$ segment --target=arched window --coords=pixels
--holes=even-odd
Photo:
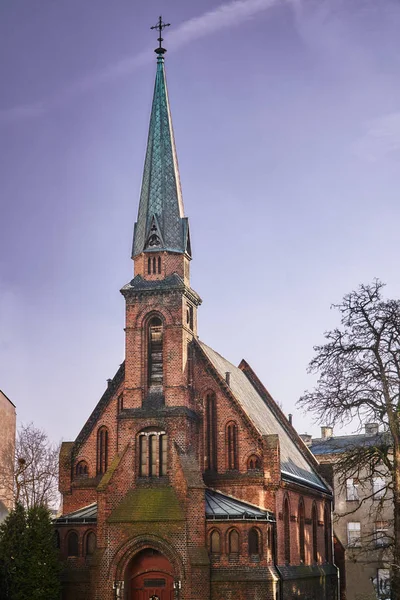
[[[148,261],[148,274],[151,274],[151,259],[149,256]]]
[[[233,529],[229,532],[228,537],[228,551],[229,555],[239,555],[239,534],[237,530]]]
[[[253,556],[259,556],[260,554],[260,535],[259,531],[255,528],[254,527],[250,529],[248,536],[248,544],[249,554]]]
[[[120,413],[123,409],[123,394],[121,394],[118,396],[117,405],[117,412]]]
[[[206,469],[217,471],[217,423],[216,400],[215,393],[208,393],[206,397],[206,465]]]
[[[76,473],[76,477],[80,478],[84,478],[88,476],[88,466],[86,461],[82,460],[77,463],[75,473]]]
[[[290,515],[289,504],[287,496],[284,501],[283,508],[283,514],[284,536],[284,556],[286,564],[290,564]]]
[[[304,503],[302,498],[300,498],[298,510],[299,535],[299,547],[300,559],[302,563],[305,563],[305,512]]]
[[[327,502],[324,507],[324,534],[325,556],[325,561],[330,563],[331,557],[331,519],[330,508]]]
[[[226,440],[227,462],[227,466],[228,470],[238,469],[238,452],[237,433],[238,429],[235,422],[231,422],[227,424],[226,431]]]
[[[251,455],[248,460],[247,465],[247,470],[251,471],[254,470],[260,470],[261,468],[261,459],[256,455]]]
[[[315,502],[312,507],[312,551],[313,561],[316,562],[318,561],[318,547],[317,543],[318,539],[318,534],[317,527],[318,527],[317,508]]]
[[[85,539],[85,555],[87,556],[91,556],[94,554],[96,547],[96,536],[94,532],[93,531],[89,531],[86,536]]]
[[[60,549],[60,535],[58,531],[56,530],[55,529],[54,537],[55,545],[57,549]]]
[[[159,255],[158,260],[158,274],[161,274],[161,258]]]
[[[79,540],[78,535],[75,531],[71,531],[68,535],[67,540],[67,553],[68,557],[75,557],[79,556]]]
[[[150,387],[159,386],[163,385],[163,327],[161,319],[158,317],[154,317],[149,321],[148,332],[148,383]]]
[[[108,436],[108,432],[107,427],[103,426],[99,428],[97,435],[97,473],[100,474],[105,473],[108,467],[108,442],[109,444]]]
[[[153,257],[153,274],[157,273],[156,272],[156,257]]]
[[[167,435],[165,431],[148,430],[139,434],[139,473],[141,477],[159,477],[167,475]]]
[[[220,554],[221,552],[221,536],[219,532],[220,531],[214,530],[211,532],[210,539],[210,550],[212,554]]]

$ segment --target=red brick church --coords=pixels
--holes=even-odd
[[[63,514],[56,522],[58,544],[65,566],[62,574],[63,600],[233,600],[332,600],[336,598],[337,578],[333,563],[331,525],[332,491],[318,473],[319,465],[249,365],[243,359],[238,368],[198,338],[197,311],[202,299],[190,286],[191,247],[188,221],[184,211],[164,66],[164,52],[160,35],[155,86],[138,214],[133,239],[134,278],[120,290],[126,302],[126,357],[74,442],[63,442],[60,457],[60,488],[63,498]]]

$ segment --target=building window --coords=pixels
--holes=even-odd
[[[161,258],[159,255],[158,260],[158,274],[161,274]]]
[[[251,455],[248,460],[247,465],[247,470],[251,471],[254,470],[260,470],[261,468],[261,462],[260,458],[256,455]]]
[[[228,537],[228,551],[229,555],[234,556],[238,556],[239,554],[239,534],[237,530],[233,529],[229,532]]]
[[[301,497],[299,504],[298,512],[299,534],[299,547],[300,559],[303,564],[305,563],[305,511],[303,499]]]
[[[86,461],[82,460],[77,463],[75,473],[76,473],[76,477],[81,478],[89,477],[88,476],[88,466]]]
[[[315,503],[314,502],[312,509],[312,539],[313,557],[313,561],[318,563],[318,527],[317,508]]]
[[[373,582],[379,600],[389,600],[391,597],[390,574],[390,569],[377,569],[377,575]]]
[[[60,539],[60,535],[58,531],[56,529],[54,536],[55,541],[55,545],[57,549],[60,549],[61,544]]]
[[[237,439],[238,435],[238,430],[237,426],[235,422],[229,422],[226,427],[226,440],[227,462],[227,466],[228,470],[238,470],[238,443]]]
[[[96,537],[95,532],[92,531],[88,532],[85,538],[85,555],[87,556],[91,556],[94,554],[96,547]]]
[[[373,496],[374,500],[383,498],[385,494],[386,488],[386,482],[385,478],[381,477],[374,477],[372,478],[373,490]]]
[[[259,556],[260,554],[260,535],[259,531],[255,528],[251,528],[248,535],[248,543],[249,555],[254,556]]]
[[[187,304],[186,317],[187,324],[190,329],[193,330],[194,320],[194,315],[193,306],[189,304]]]
[[[68,557],[75,557],[79,556],[79,541],[78,534],[73,531],[68,534],[67,541],[67,553]]]
[[[221,552],[221,536],[219,532],[220,531],[214,530],[211,532],[210,539],[210,550],[212,554],[220,554]]]
[[[149,256],[148,261],[148,274],[151,274],[151,259]]]
[[[156,257],[153,257],[153,274],[156,274]]]
[[[331,559],[331,546],[332,542],[331,537],[331,519],[330,508],[327,502],[324,507],[324,534],[325,556],[325,561],[330,563]]]
[[[121,394],[118,396],[117,405],[117,412],[120,413],[123,409],[123,394]]]
[[[347,525],[347,529],[348,547],[357,547],[361,546],[361,531],[360,522],[348,522]]]
[[[161,477],[167,475],[167,435],[165,431],[148,431],[139,434],[139,473],[141,477]]]
[[[375,524],[375,546],[380,548],[383,547],[387,547],[389,543],[388,532],[388,521],[376,521]]]
[[[285,498],[283,506],[283,515],[284,537],[284,558],[286,564],[290,564],[290,518],[289,503],[287,498]]]
[[[216,400],[215,393],[208,393],[206,397],[206,469],[210,470],[217,471],[217,423]]]
[[[158,317],[154,317],[149,321],[148,332],[148,344],[149,348],[148,359],[148,380],[149,386],[161,386],[163,383],[163,327],[161,319]]]
[[[347,501],[355,501],[359,500],[358,489],[358,480],[353,478],[348,478],[350,479],[346,479],[346,497]]]
[[[97,473],[100,474],[105,473],[108,467],[108,442],[109,444],[108,435],[108,431],[106,427],[103,426],[99,428],[97,435]]]

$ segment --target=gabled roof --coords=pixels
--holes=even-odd
[[[15,404],[11,401],[5,393],[0,389],[0,394],[15,408],[16,408]]]
[[[210,520],[229,520],[233,519],[274,521],[274,516],[270,511],[264,510],[244,502],[235,498],[207,488],[205,493],[206,505],[206,518]]]
[[[319,476],[312,464],[314,460],[311,455],[309,462],[290,436],[287,429],[277,417],[243,371],[231,363],[203,342],[199,342],[200,347],[221,378],[225,379],[226,372],[230,372],[230,391],[258,431],[262,435],[278,434],[280,446],[281,472],[283,478],[320,489],[326,492],[330,493],[329,489]]]

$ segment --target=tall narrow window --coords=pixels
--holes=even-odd
[[[216,402],[215,393],[209,393],[206,397],[206,469],[217,471],[217,423]]]
[[[303,499],[301,497],[299,504],[298,512],[299,532],[299,547],[300,559],[302,563],[305,563],[305,511]]]
[[[318,528],[317,509],[316,505],[314,502],[312,509],[312,551],[313,561],[316,562],[318,561],[318,535],[317,526]]]
[[[347,479],[346,480],[346,500],[349,501],[355,501],[359,499],[358,490],[358,480],[354,478],[349,478]]]
[[[148,261],[148,274],[151,274],[151,259],[149,256]]]
[[[148,334],[148,343],[149,347],[148,362],[148,378],[150,387],[159,386],[163,385],[163,328],[161,319],[157,317],[153,317],[149,323]]]
[[[94,532],[93,531],[89,531],[85,539],[85,552],[86,556],[90,556],[94,554],[96,547],[96,536]]]
[[[68,557],[75,557],[79,556],[79,541],[78,534],[73,531],[68,534],[67,543],[67,553]]]
[[[167,434],[163,431],[147,431],[139,434],[139,473],[141,477],[159,477],[167,475]]]
[[[156,272],[156,257],[153,257],[153,274],[157,273]]]
[[[97,435],[97,473],[100,474],[105,473],[108,467],[108,431],[106,427],[103,426],[99,428]]]
[[[361,546],[361,526],[360,522],[348,522],[347,527],[348,547],[357,547]]]
[[[210,550],[212,554],[220,554],[221,552],[221,537],[219,531],[215,530],[213,530],[210,536]]]
[[[159,255],[158,260],[158,274],[161,274],[161,258]]]
[[[325,553],[325,561],[330,563],[331,557],[331,543],[332,545],[331,536],[331,521],[330,508],[327,502],[324,507],[324,531]]]
[[[123,394],[120,394],[117,401],[117,412],[120,413],[123,409]]]
[[[227,466],[229,470],[238,469],[238,462],[237,425],[233,422],[229,422],[226,428],[226,435],[227,457]]]
[[[288,564],[290,563],[290,522],[289,503],[287,498],[285,498],[283,506],[283,515],[284,537],[284,553],[285,563]]]
[[[251,528],[248,535],[248,542],[249,554],[253,556],[258,556],[260,553],[260,536],[259,531],[255,528]]]
[[[234,556],[239,554],[239,536],[238,531],[234,529],[229,532],[228,539],[228,549],[229,555],[234,555]]]

